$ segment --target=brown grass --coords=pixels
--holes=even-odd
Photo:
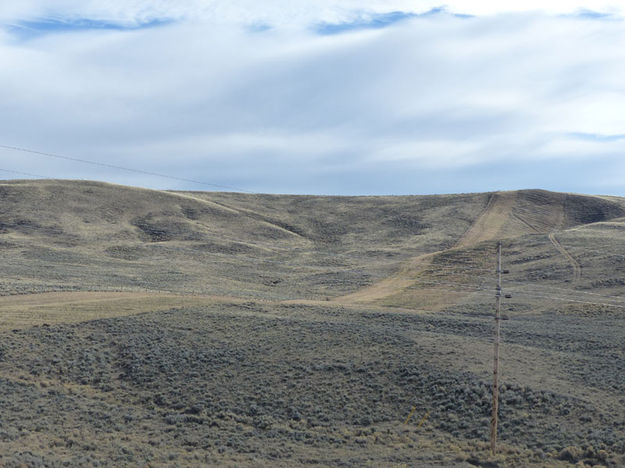
[[[0,297],[0,330],[6,330],[67,323],[76,323],[107,318],[127,316],[156,311],[167,310],[177,307],[190,307],[225,302],[231,302],[237,299],[214,296],[193,296],[162,293],[108,292],[57,292]]]
[[[490,363],[495,241],[504,239],[504,289],[513,293],[504,303],[504,345],[502,351],[502,378],[520,399],[555,392],[564,409],[573,408],[576,419],[588,404],[596,426],[623,416],[619,363],[622,356],[622,309],[603,305],[566,302],[560,299],[593,300],[625,305],[625,276],[621,268],[625,252],[623,199],[532,191],[422,197],[322,197],[160,192],[88,182],[44,181],[0,183],[0,236],[4,273],[0,281],[0,330],[4,336],[1,384],[19,393],[36,387],[39,400],[52,404],[66,398],[80,402],[53,430],[15,435],[11,441],[0,441],[0,453],[17,453],[21,446],[40,454],[48,451],[61,460],[72,457],[68,428],[85,424],[77,415],[85,405],[107,403],[106,412],[129,399],[133,402],[121,412],[146,412],[131,431],[121,424],[108,426],[106,435],[90,429],[78,435],[86,440],[104,440],[108,453],[117,453],[117,437],[140,453],[153,437],[163,437],[172,458],[156,447],[161,464],[192,464],[195,454],[211,454],[217,447],[180,446],[180,433],[191,443],[198,432],[231,430],[233,444],[264,436],[244,406],[271,390],[286,403],[299,398],[315,385],[326,386],[326,398],[313,393],[306,398],[322,408],[336,396],[351,401],[350,414],[379,416],[374,432],[365,431],[360,424],[333,420],[330,426],[310,429],[306,421],[276,420],[273,427],[291,435],[346,440],[340,448],[289,441],[292,459],[274,462],[277,467],[320,460],[374,460],[375,466],[395,466],[393,456],[420,453],[419,463],[499,463],[505,466],[523,466],[558,465],[557,456],[502,443],[502,455],[492,459],[482,442],[455,435],[447,413],[467,409],[443,404],[423,428],[400,425],[416,400],[444,395],[448,385],[462,393],[460,382],[470,373],[482,384],[489,381]],[[228,424],[207,413],[198,427],[164,426],[163,420],[186,410],[187,400],[222,402],[230,397],[224,389],[235,379],[237,400],[228,407]],[[517,421],[538,421],[525,440],[552,416],[578,432],[579,421],[564,413],[536,416],[524,407],[514,409]],[[230,451],[219,460],[226,465],[271,466],[269,458]],[[403,391],[428,372],[441,378],[427,396]],[[129,387],[145,366],[153,366],[161,381]],[[108,366],[107,384],[90,382],[92,362]],[[179,369],[194,352],[204,360]],[[162,346],[169,336],[181,337],[172,345]],[[332,371],[343,387],[333,389]],[[20,412],[7,427],[19,427]],[[264,387],[271,378],[278,382],[272,389]],[[304,404],[311,419],[318,413]],[[186,383],[193,378],[202,392]]]

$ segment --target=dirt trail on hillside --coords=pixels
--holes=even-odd
[[[422,269],[431,264],[431,258],[440,252],[433,253],[420,256],[413,259],[399,271],[393,275],[369,286],[348,295],[338,297],[333,299],[334,302],[345,303],[370,303],[384,298],[400,292],[412,285],[414,282],[414,276]]]
[[[542,193],[514,192],[494,192],[490,197],[479,216],[451,250],[471,248],[482,242],[514,237],[526,234],[548,234],[562,228],[565,220],[565,196],[556,198],[546,198]],[[439,251],[415,258],[404,265],[397,273],[372,285],[348,295],[334,299],[341,303],[371,303],[404,293],[410,287],[414,285],[416,280],[423,271],[430,266],[433,258],[444,251]],[[420,295],[435,307],[448,304],[450,295],[438,294],[430,288],[426,287],[409,293],[418,304]],[[575,281],[581,276],[581,269],[570,254],[559,244],[551,233],[549,237],[554,245],[573,265]]]
[[[457,248],[469,247],[483,241],[495,239],[502,230],[506,222],[510,216],[517,200],[517,192],[498,192],[492,194],[484,210],[471,227],[462,237],[455,246]]]
[[[581,278],[582,270],[581,265],[577,261],[561,244],[555,236],[553,232],[549,234],[549,238],[554,247],[568,260],[571,265],[573,269],[573,276],[572,283],[574,284],[578,282]]]
[[[476,220],[456,244],[454,248],[470,247],[482,241],[494,239],[502,230],[511,213],[516,201],[516,192],[498,192],[492,194],[483,210]],[[414,284],[416,276],[424,269],[430,265],[433,257],[445,251],[439,251],[417,257],[411,260],[396,273],[391,276],[351,294],[335,298],[334,301],[342,303],[369,303],[381,300],[387,297],[400,293]],[[439,300],[444,300],[443,295]]]

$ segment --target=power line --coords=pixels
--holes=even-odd
[[[24,172],[12,170],[4,169],[0,169],[0,172],[13,173],[11,174],[23,175],[33,177],[42,178],[46,178],[46,176],[43,176],[35,174]]]
[[[232,186],[215,184],[205,182],[196,180],[167,175],[150,171],[130,168],[122,166],[99,162],[52,153],[44,152],[31,149],[0,144],[0,148],[28,153],[53,158],[65,160],[102,167],[110,168],[130,172],[180,181],[216,188],[231,190],[248,193],[254,193],[247,190]]]
[[[501,285],[502,277],[502,244],[499,240],[497,255],[497,277],[496,298],[495,329],[494,352],[493,388],[492,411],[490,433],[491,451],[494,456],[496,453],[496,447],[498,427],[499,387],[499,359],[501,335],[500,325],[501,315],[501,303],[502,289]]]
[[[6,145],[0,145],[0,148],[28,153],[103,167],[105,167],[137,173],[213,187],[229,189],[252,193],[246,190],[232,186],[214,184],[147,171],[72,157]],[[470,292],[486,291],[490,289],[482,288],[483,284],[478,286],[458,283],[425,281],[416,279],[415,284],[424,284],[461,287],[466,289],[461,291],[446,289],[451,292]],[[595,293],[551,286],[535,285],[521,285],[517,287],[525,288],[533,286],[541,288],[557,290],[569,293],[591,295],[609,300],[625,300],[625,297],[604,295]],[[431,265],[423,269],[424,272],[439,269],[448,269],[459,275],[463,271],[471,271],[494,272],[490,269],[472,267],[467,264],[462,264],[464,268],[451,265]],[[515,291],[516,293],[569,302],[625,308],[625,305],[620,305],[588,301],[583,301],[567,298],[537,294],[533,292]],[[29,176],[29,177],[46,178],[46,176],[19,171],[4,169],[0,169],[3,172]],[[259,260],[258,263],[283,263],[273,260]],[[589,250],[585,249],[583,253],[577,255],[593,252],[605,254],[604,251]],[[342,272],[361,270],[357,267],[342,270]],[[511,286],[513,291],[515,286]]]

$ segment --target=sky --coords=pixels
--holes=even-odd
[[[625,1],[502,1],[352,0],[23,0],[0,3],[0,178],[52,178],[97,180],[159,189],[224,190],[270,193],[361,195],[456,193],[535,188],[568,192],[625,195]]]

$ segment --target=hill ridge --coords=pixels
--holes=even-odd
[[[514,239],[529,235],[541,236],[553,248],[546,235],[556,232],[561,246],[566,249],[566,229],[625,217],[624,199],[528,190],[452,195],[355,197],[245,194],[218,192],[161,191],[90,181],[41,180],[0,182],[0,243],[9,262],[6,279],[0,283],[0,294],[61,290],[160,289],[215,295],[249,294],[274,300],[304,300],[332,298],[336,301],[393,302],[408,290],[414,295],[416,280],[432,279],[429,270],[444,257],[474,258],[495,239]],[[579,229],[576,235],[585,235],[585,229]],[[421,287],[417,294],[427,294]]]

